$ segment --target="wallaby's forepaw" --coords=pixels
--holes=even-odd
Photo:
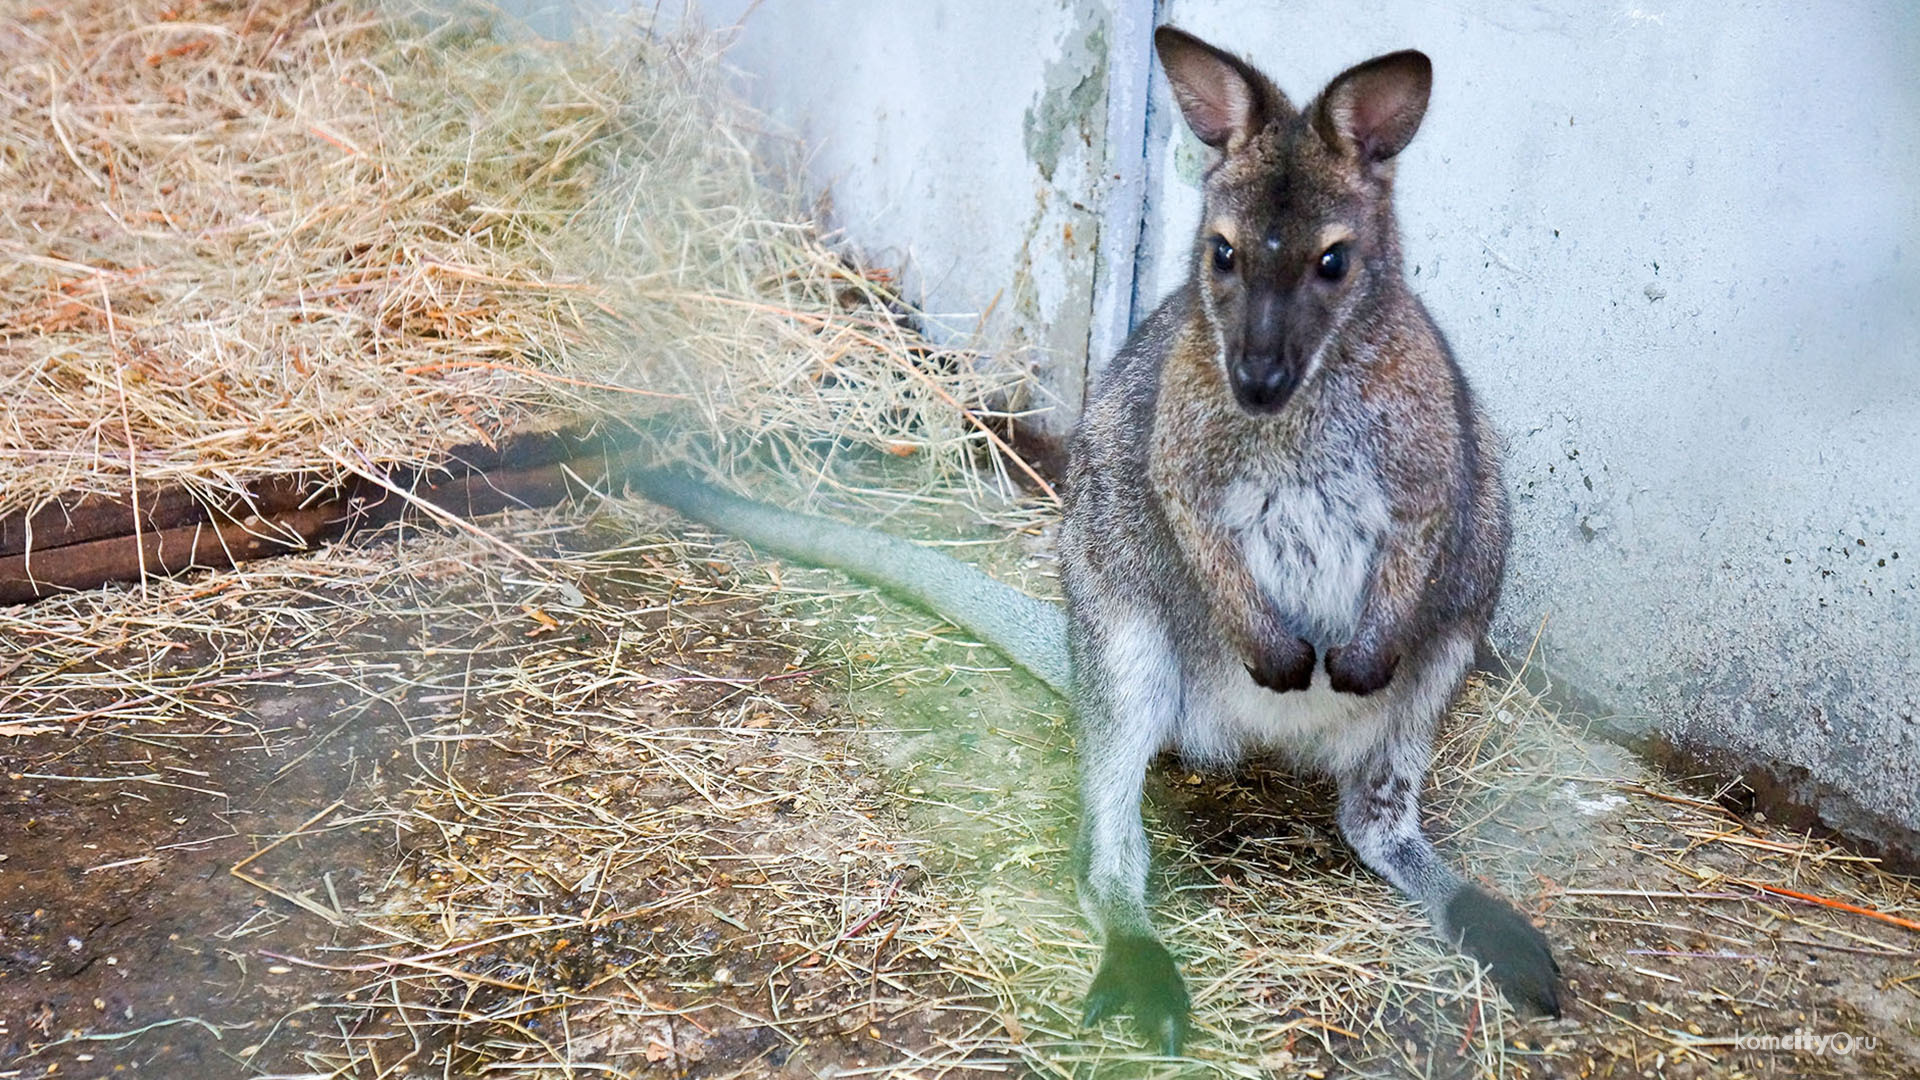
[[[1083,1026],[1091,1026],[1113,1015],[1132,1015],[1136,1029],[1165,1056],[1178,1056],[1188,1031],[1189,997],[1174,960],[1162,943],[1152,937],[1130,936],[1110,939],[1086,1001]]]
[[[1328,649],[1326,660],[1330,688],[1338,692],[1364,696],[1384,688],[1390,681],[1399,661],[1399,656],[1386,650],[1362,647],[1351,644]]]
[[[1302,638],[1285,634],[1277,636],[1264,646],[1256,648],[1253,660],[1245,667],[1256,684],[1276,692],[1301,691],[1309,688],[1317,659],[1314,647]]]
[[[1544,935],[1508,902],[1474,887],[1463,884],[1446,904],[1446,927],[1464,953],[1487,965],[1492,980],[1515,1009],[1560,1017],[1560,971]]]

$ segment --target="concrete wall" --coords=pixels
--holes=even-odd
[[[1148,92],[1150,25],[1168,20],[1247,54],[1302,101],[1342,67],[1391,48],[1422,47],[1437,64],[1433,109],[1399,169],[1409,269],[1507,436],[1518,539],[1498,637],[1519,652],[1546,618],[1540,657],[1579,694],[1736,769],[1761,762],[1853,832],[1920,827],[1920,363],[1920,9],[1904,4],[1718,4],[1356,0],[1072,0],[1043,4],[988,0],[702,1],[709,24],[742,23],[731,55],[752,98],[812,146],[811,181],[833,195],[834,220],[875,262],[905,267],[909,292],[964,331],[991,305],[987,341],[1034,348],[1067,416],[1077,407],[1088,354],[1097,364],[1173,282],[1196,214],[1200,149],[1180,128],[1157,73]]]

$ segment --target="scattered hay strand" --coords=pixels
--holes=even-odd
[[[293,831],[283,835],[231,866],[228,871],[235,878],[316,915],[335,925],[346,926],[347,921],[337,902],[332,910],[302,895],[285,891],[246,870],[247,866],[260,859],[282,845],[300,836],[345,804],[343,800],[336,800],[309,818]]]

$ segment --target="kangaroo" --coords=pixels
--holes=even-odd
[[[1482,963],[1515,1006],[1558,1016],[1559,971],[1544,937],[1510,904],[1461,880],[1420,832],[1418,808],[1434,729],[1463,682],[1498,597],[1509,531],[1496,442],[1441,334],[1404,280],[1392,206],[1392,160],[1414,136],[1426,109],[1432,67],[1420,52],[1396,52],[1346,70],[1302,111],[1245,61],[1165,26],[1154,41],[1186,123],[1218,156],[1204,179],[1205,209],[1189,278],[1131,336],[1095,385],[1071,444],[1060,546],[1067,613],[953,560],[884,534],[756,504],[672,471],[642,470],[630,478],[642,495],[789,558],[836,568],[895,591],[976,632],[1076,705],[1082,806],[1077,857],[1080,899],[1103,938],[1103,956],[1085,1005],[1086,1024],[1127,1013],[1144,1036],[1171,1056],[1187,1038],[1189,999],[1175,960],[1152,926],[1145,892],[1149,860],[1140,807],[1146,770],[1167,749],[1203,766],[1227,766],[1250,752],[1281,751],[1336,778],[1340,830],[1365,864],[1426,909],[1439,934]]]

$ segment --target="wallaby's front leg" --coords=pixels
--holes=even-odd
[[[1388,733],[1357,760],[1338,769],[1339,802],[1338,819],[1343,834],[1364,864],[1426,909],[1440,936],[1488,967],[1492,981],[1515,1007],[1558,1017],[1560,973],[1545,937],[1509,902],[1463,881],[1438,855],[1420,827],[1419,798],[1429,764],[1430,713],[1435,715],[1451,698],[1472,647],[1463,644],[1451,650],[1461,658],[1454,663],[1447,645],[1435,650],[1424,671],[1413,673],[1413,684],[1400,688],[1392,707],[1402,714],[1390,720]]]
[[[1149,854],[1141,813],[1144,776],[1152,760],[1167,741],[1180,705],[1179,670],[1165,631],[1148,616],[1137,614],[1102,620],[1099,628],[1076,642],[1075,662],[1080,730],[1078,750],[1082,798],[1079,861],[1081,902],[1104,938],[1103,958],[1087,998],[1084,1021],[1088,1026],[1110,1015],[1130,1014],[1144,1036],[1168,1055],[1177,1054],[1188,1030],[1188,995],[1174,960],[1152,928],[1146,900]]]
[[[1169,522],[1198,582],[1206,594],[1219,627],[1257,685],[1279,692],[1308,689],[1317,659],[1313,645],[1286,627],[1252,576],[1240,544],[1227,531],[1176,496],[1165,500]]]

